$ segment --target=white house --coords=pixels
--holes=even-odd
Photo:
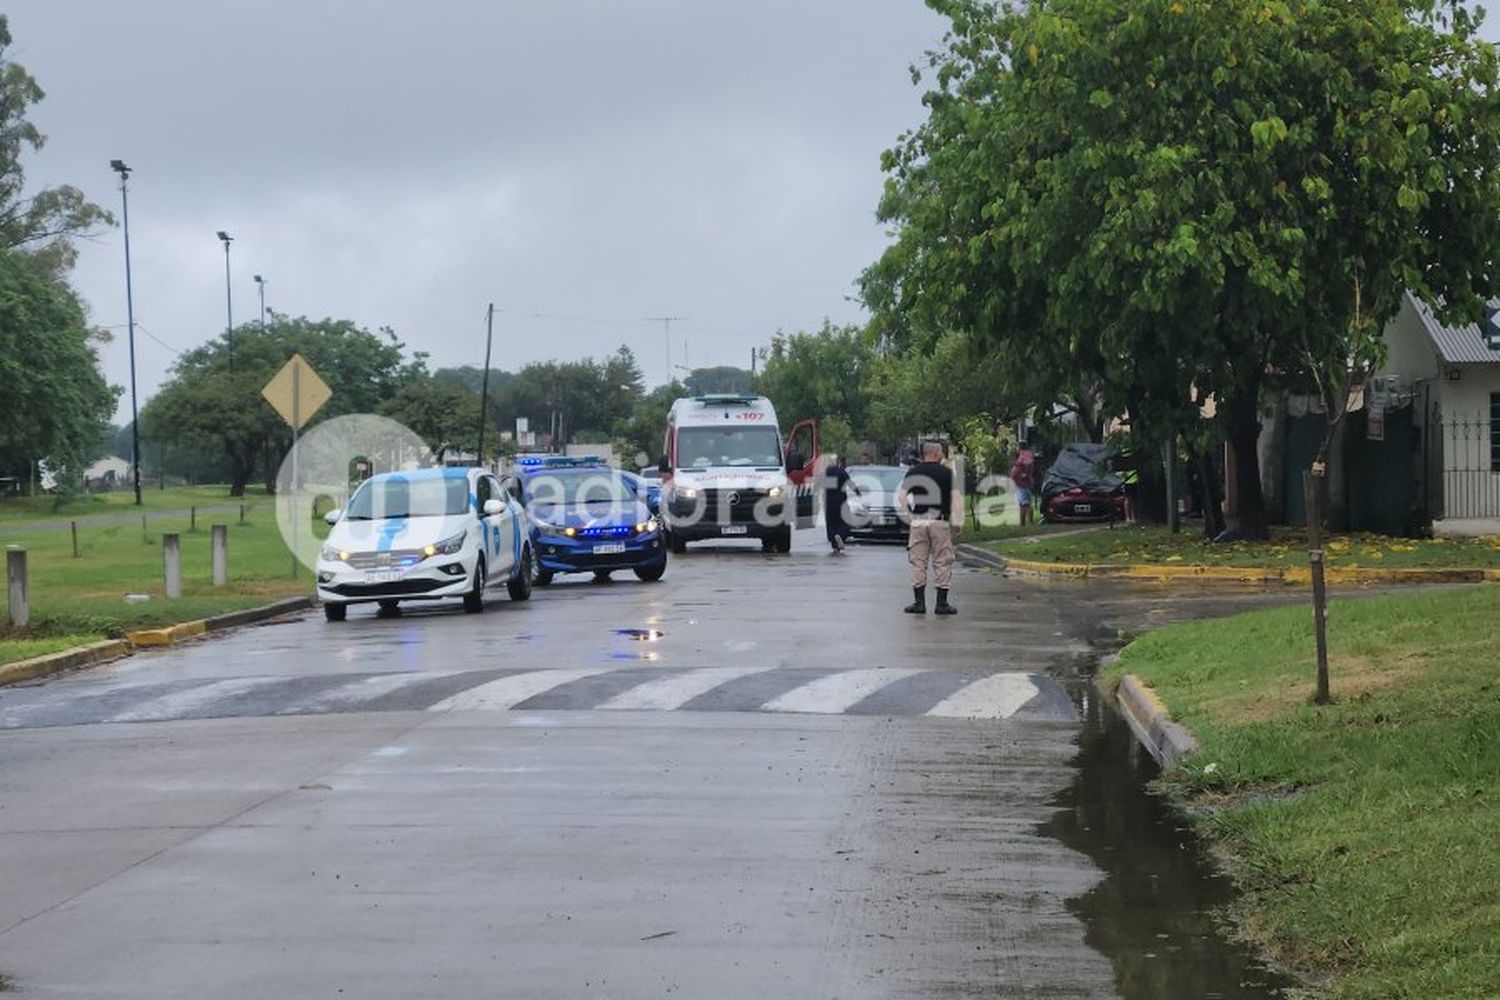
[[[115,485],[124,483],[129,479],[130,465],[128,460],[116,456],[110,455],[91,464],[85,471],[85,482],[92,488],[100,488],[109,489]]]
[[[1436,534],[1500,534],[1500,328],[1490,322],[1452,327],[1440,322],[1430,307],[1408,292],[1404,295],[1399,315],[1386,327],[1387,360],[1377,375],[1376,386],[1413,393],[1419,406],[1416,416],[1420,429],[1427,502]],[[1491,316],[1500,310],[1500,299],[1489,302]]]

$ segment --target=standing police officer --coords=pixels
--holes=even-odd
[[[954,526],[952,521],[954,485],[953,472],[942,462],[943,452],[941,442],[929,441],[923,445],[923,460],[911,465],[897,493],[897,506],[911,513],[908,550],[914,601],[903,610],[910,614],[925,614],[929,559],[937,594],[935,613],[939,615],[954,615],[958,611],[948,600],[954,561]]]

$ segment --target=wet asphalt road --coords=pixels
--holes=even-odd
[[[962,569],[955,584],[956,619],[908,618],[903,551],[870,546],[833,558],[805,531],[790,558],[764,556],[756,549],[690,550],[658,584],[559,582],[524,605],[497,600],[479,617],[450,606],[415,607],[392,619],[358,608],[339,626],[307,615],[0,694],[0,967],[23,996],[50,997],[978,998],[1115,996],[1115,972],[1067,904],[1102,877],[1090,860],[1041,833],[1072,777],[1078,714],[1048,667],[1084,653],[1091,637],[1264,600],[1262,596],[1034,583]]]

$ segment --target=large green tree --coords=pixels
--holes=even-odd
[[[784,426],[809,418],[823,419],[835,416],[842,418],[856,435],[866,433],[869,415],[868,374],[875,353],[859,327],[839,326],[826,322],[816,333],[776,334],[765,356],[765,363],[755,382],[756,389],[772,401]]]
[[[264,329],[253,323],[234,329],[232,368],[227,334],[180,356],[169,380],[141,413],[142,431],[154,441],[212,447],[223,452],[231,467],[231,494],[238,496],[258,470],[264,472],[268,488],[273,488],[277,468],[290,446],[290,429],[263,398],[260,390],[295,353],[300,353],[332,390],[331,398],[310,423],[345,414],[376,412],[423,371],[420,360],[406,360],[402,344],[389,329],[374,333],[342,320],[312,320],[276,315]]]
[[[1408,287],[1456,318],[1474,318],[1495,281],[1493,251],[1500,236],[1500,123],[1494,47],[1476,37],[1477,17],[1467,4],[1393,0],[1226,3],[1209,0],[1038,0],[1021,6],[966,0],[928,0],[953,23],[945,51],[933,54],[929,118],[887,154],[888,183],[880,215],[897,226],[896,242],[864,277],[865,294],[884,332],[919,339],[939,330],[962,329],[1003,354],[1008,364],[1045,375],[1053,391],[1081,374],[1098,383],[1115,412],[1129,410],[1139,434],[1171,435],[1194,414],[1193,399],[1213,394],[1236,457],[1238,531],[1254,537],[1266,533],[1256,448],[1262,382],[1268,371],[1354,378],[1379,352],[1379,333]]]
[[[12,41],[6,16],[0,12],[0,247],[32,253],[48,269],[59,274],[69,269],[75,258],[72,238],[88,234],[114,221],[108,212],[89,202],[77,188],[65,184],[28,192],[22,162],[24,153],[41,149],[46,138],[27,117],[30,108],[45,97],[42,89],[25,68],[8,57]]]
[[[54,471],[76,474],[95,451],[116,405],[116,392],[104,380],[82,305],[74,293],[52,270],[30,255],[0,248],[0,473],[24,479],[32,461],[45,460]]]

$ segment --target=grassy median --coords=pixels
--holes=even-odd
[[[1236,915],[1243,931],[1273,958],[1308,973],[1334,998],[1490,998],[1500,995],[1500,637],[1500,585],[1334,602],[1329,623],[1334,706],[1313,707],[1313,640],[1309,608],[1295,607],[1164,629],[1132,642],[1111,672],[1140,674],[1200,740],[1204,749],[1164,777],[1164,785],[1198,820],[1245,891]]]
[[[1274,528],[1270,541],[1214,543],[1204,538],[1198,525],[1189,525],[1175,535],[1165,525],[1105,525],[1094,531],[1068,533],[1057,537],[993,542],[990,547],[1001,555],[1034,561],[1098,565],[1169,564],[1251,567],[1306,566],[1308,561],[1305,529]],[[1328,566],[1344,568],[1424,568],[1437,567],[1500,568],[1500,539],[1407,539],[1369,534],[1342,534],[1325,540]]]
[[[259,508],[241,525],[235,515],[199,517],[194,531],[187,517],[151,520],[145,533],[139,523],[79,523],[79,556],[74,558],[69,528],[17,531],[20,520],[0,525],[0,543],[24,546],[28,553],[31,623],[24,631],[0,625],[0,664],[104,638],[121,636],[126,630],[177,623],[267,603],[280,598],[308,593],[312,586],[310,571],[303,567],[293,579],[290,553],[281,539],[270,505]],[[166,531],[180,534],[184,596],[170,601],[165,597],[161,536]],[[215,522],[228,524],[229,586],[213,587],[210,524]],[[145,600],[127,600],[126,595],[145,595]]]

